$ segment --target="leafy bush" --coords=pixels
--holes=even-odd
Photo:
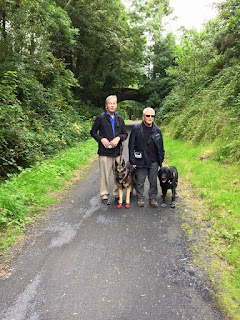
[[[0,92],[1,96],[0,105],[0,134],[1,138],[0,145],[0,176],[4,178],[13,173],[18,172],[51,155],[67,147],[74,146],[78,141],[86,140],[89,136],[91,122],[83,119],[74,107],[68,104],[72,101],[70,88],[73,81],[68,70],[66,73],[66,78],[55,73],[55,77],[52,78],[52,87],[44,87],[33,73],[20,72],[14,71],[9,71],[4,74],[0,83]]]

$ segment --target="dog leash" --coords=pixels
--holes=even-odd
[[[125,137],[124,135],[122,143],[120,147],[120,165],[122,162],[122,155],[125,141]]]

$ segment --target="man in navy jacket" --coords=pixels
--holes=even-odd
[[[144,108],[142,118],[143,120],[141,124],[135,125],[131,132],[129,143],[129,160],[132,165],[136,168],[136,173],[137,183],[136,187],[137,197],[137,203],[139,207],[144,207],[144,188],[145,180],[147,176],[150,184],[149,191],[149,202],[150,206],[154,207],[158,206],[156,198],[158,193],[157,187],[157,183],[158,167],[161,167],[164,159],[164,151],[162,135],[160,130],[154,123],[155,111],[151,108]]]
[[[120,149],[122,142],[126,140],[128,135],[126,129],[125,123],[121,116],[116,113],[117,103],[117,98],[114,94],[106,98],[106,111],[103,113],[97,116],[90,132],[91,135],[98,143],[99,164],[100,170],[100,192],[101,200],[103,204],[110,204],[109,199],[109,190],[110,176],[115,167],[115,159],[119,162],[120,158]],[[116,199],[118,196],[118,189],[115,183],[114,185],[113,195]]]

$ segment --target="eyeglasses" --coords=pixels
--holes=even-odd
[[[154,118],[156,116],[154,115],[144,115],[149,118],[150,117]]]

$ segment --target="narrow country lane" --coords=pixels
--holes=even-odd
[[[215,305],[204,276],[200,270],[194,265],[189,247],[190,243],[181,228],[182,221],[179,217],[178,209],[169,209],[169,197],[167,207],[153,209],[147,205],[143,208],[137,208],[135,194],[130,209],[117,209],[113,199],[110,206],[101,205],[99,199],[99,171],[97,161],[85,179],[75,184],[64,200],[49,209],[46,220],[37,227],[35,239],[26,246],[10,266],[12,275],[0,277],[0,320],[66,320],[70,319],[87,320],[139,320],[143,319],[162,320],[219,320],[223,318]],[[127,140],[124,149],[124,158],[127,159]],[[160,203],[161,198],[159,189],[158,202]]]

